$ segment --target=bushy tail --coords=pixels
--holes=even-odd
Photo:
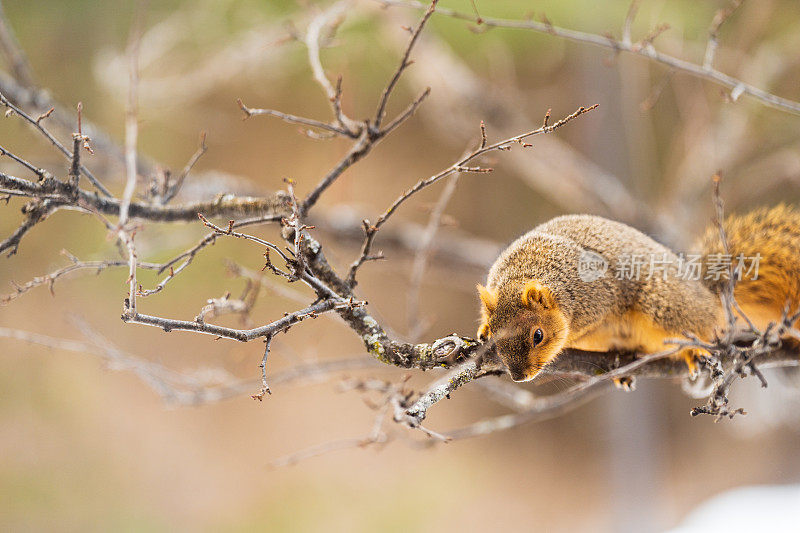
[[[723,224],[727,235],[731,265],[741,268],[734,294],[738,303],[752,320],[762,324],[779,319],[787,302],[791,307],[791,312],[795,311],[800,303],[800,214],[791,207],[782,204],[772,208],[762,208],[743,216],[729,216]],[[718,227],[709,227],[696,248],[704,254],[704,281],[713,292],[720,294],[726,278],[716,279],[711,270],[716,259],[726,260]]]

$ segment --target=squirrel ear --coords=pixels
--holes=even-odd
[[[498,295],[496,290],[491,290],[486,288],[479,284],[477,287],[479,294],[480,299],[485,309],[487,316],[495,311],[497,304]]]
[[[521,298],[523,305],[530,307],[535,303],[537,303],[546,309],[556,307],[556,302],[549,288],[542,284],[540,280],[533,279],[533,280],[528,281],[522,291]]]

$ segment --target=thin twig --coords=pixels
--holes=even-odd
[[[457,187],[460,174],[455,174],[447,183],[432,211],[426,228],[422,236],[419,248],[414,257],[407,296],[407,309],[410,337],[414,341],[420,333],[419,329],[423,321],[419,315],[420,294],[425,272],[432,248],[433,242],[441,225],[442,216]],[[486,146],[482,141],[482,147]]]
[[[432,0],[421,19],[413,31],[399,65],[381,94],[375,115],[371,124],[371,129],[375,132],[381,131],[381,125],[386,113],[386,107],[389,99],[404,70],[412,64],[409,58],[412,50],[424,27],[437,7],[438,0]]]
[[[731,0],[728,6],[717,11],[713,19],[709,32],[709,38],[707,44],[703,62],[703,68],[707,70],[712,70],[716,52],[718,47],[718,34],[721,27],[736,10],[740,7],[744,0]]]
[[[126,109],[125,132],[125,145],[126,183],[120,206],[119,223],[120,228],[124,228],[128,220],[129,208],[135,189],[137,180],[137,169],[136,165],[137,157],[138,121],[138,56],[139,42],[138,38],[132,34],[128,49],[129,73],[129,89]]]
[[[180,405],[198,405],[218,402],[242,395],[256,386],[252,379],[239,380],[232,377],[223,380],[203,378],[174,371],[158,363],[144,359],[139,356],[125,353],[100,335],[80,319],[74,319],[77,327],[90,342],[58,338],[27,331],[0,327],[0,337],[56,349],[96,355],[108,362],[113,370],[133,372],[163,398],[168,403]],[[321,383],[342,372],[374,368],[376,362],[372,358],[361,356],[298,365],[273,374],[271,383],[283,385],[292,383],[307,384]]]
[[[309,318],[314,318],[320,314],[334,310],[340,307],[356,306],[361,304],[357,302],[338,302],[334,300],[326,300],[291,313],[286,313],[284,317],[265,325],[249,329],[239,329],[220,326],[203,322],[178,320],[142,314],[122,318],[125,322],[158,327],[166,332],[179,331],[191,331],[239,341],[246,342],[260,337],[264,337],[288,330],[292,326]]]
[[[314,206],[323,192],[334,183],[339,176],[346,170],[354,164],[365,157],[369,152],[374,144],[365,129],[342,159],[338,163],[303,200],[301,206],[301,213],[306,214]]]
[[[632,0],[629,7],[623,26],[622,35],[622,42],[628,45],[631,45],[631,27],[634,20],[638,11],[639,5],[641,0]]]
[[[35,88],[35,84],[33,72],[25,54],[19,44],[13,31],[7,19],[2,2],[0,2],[0,47],[7,60],[16,79],[27,88]]]
[[[342,111],[340,103],[341,92],[331,84],[325,73],[320,60],[320,38],[322,29],[328,26],[335,25],[337,20],[344,16],[349,3],[344,1],[339,1],[316,17],[309,24],[306,32],[305,41],[308,52],[308,57],[313,73],[314,78],[322,88],[330,103],[337,125],[352,137],[359,137],[361,128],[360,124],[347,117]]]
[[[592,45],[618,52],[626,52],[642,56],[675,69],[715,83],[749,96],[768,106],[795,114],[800,114],[800,102],[777,96],[712,68],[707,67],[657,51],[651,46],[637,46],[637,42],[628,44],[606,36],[558,27],[551,24],[530,20],[517,20],[481,17],[481,24],[488,27],[495,27],[528,30],[551,35],[573,41]],[[420,9],[428,8],[424,3],[411,0],[373,0],[385,6],[399,6]],[[474,15],[440,7],[436,13],[444,16],[476,23]]]
[[[259,393],[252,395],[251,397],[260,401],[262,401],[266,394],[271,394],[271,391],[267,382],[267,361],[270,349],[272,339],[272,335],[267,335],[264,341],[265,345],[264,354],[260,365],[262,376],[262,385]]]
[[[165,204],[171,201],[178,193],[181,189],[185,180],[191,171],[203,155],[207,152],[208,148],[206,144],[206,133],[201,131],[199,146],[196,152],[191,157],[176,180],[169,187],[161,199],[161,203]]]
[[[51,293],[54,294],[54,287],[57,280],[71,273],[84,270],[99,273],[108,268],[129,266],[129,262],[125,260],[85,261],[81,261],[65,250],[61,252],[70,259],[71,264],[44,275],[35,277],[29,281],[21,285],[12,282],[16,292],[0,296],[0,303],[7,303],[17,298],[35,288],[43,285],[47,285]],[[152,270],[156,270],[158,265],[150,263],[139,263],[140,267]]]
[[[6,107],[15,114],[20,116],[30,125],[37,130],[55,146],[70,162],[72,158],[72,152],[68,149],[49,132],[41,123],[38,119],[34,119],[20,108],[9,101],[4,94],[0,94],[0,104]],[[105,196],[110,198],[112,195],[84,165],[80,165],[81,172],[92,184],[96,188]]]
[[[32,172],[37,175],[39,180],[42,180],[53,176],[43,168],[38,168],[24,159],[0,146],[0,155],[6,156],[23,166]]]
[[[352,288],[357,284],[356,275],[359,268],[371,258],[371,249],[376,233],[406,200],[421,190],[452,174],[468,172],[479,173],[492,172],[491,168],[475,167],[467,166],[472,160],[492,151],[509,149],[516,144],[526,147],[524,140],[532,136],[544,133],[550,133],[574,119],[596,108],[598,103],[587,108],[581,107],[571,114],[550,125],[545,124],[534,130],[508,138],[485,146],[482,141],[480,146],[446,169],[428,178],[422,179],[396,199],[378,218],[374,225],[364,220],[365,236],[360,255],[351,265],[346,281]]]
[[[335,134],[355,138],[359,137],[344,129],[321,121],[319,121],[270,109],[252,108],[247,107],[241,99],[237,99],[237,103],[245,114],[245,119],[253,116],[262,115],[273,116],[292,124],[297,124],[329,131]]]

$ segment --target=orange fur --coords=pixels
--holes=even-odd
[[[567,340],[565,347],[579,350],[604,352],[613,351],[622,351],[646,353],[655,353],[668,350],[675,346],[665,341],[684,338],[682,332],[676,331],[671,332],[659,326],[647,315],[633,310],[620,316],[611,317],[589,332],[584,332],[576,338]],[[677,352],[674,356],[685,359],[691,371],[695,370],[696,366],[694,362],[697,355],[707,355],[706,351],[692,348],[688,348]],[[698,337],[708,341],[712,335],[712,331],[699,332]]]
[[[489,323],[489,318],[496,308],[498,297],[498,293],[496,290],[492,291],[479,284],[478,283],[477,288],[482,305],[481,306],[481,324],[478,329],[477,335],[478,339],[484,340],[488,339],[491,334]]]
[[[493,291],[486,288],[481,285],[477,285],[478,292],[482,303],[486,312],[490,314],[493,313],[496,307],[498,298],[498,294],[496,290]]]
[[[764,329],[768,323],[780,320],[785,306],[789,304],[790,312],[796,311],[800,302],[800,213],[791,207],[782,204],[771,208],[761,208],[743,216],[729,216],[724,223],[732,264],[736,266],[738,257],[751,258],[759,256],[757,278],[753,279],[755,272],[744,272],[736,285],[734,294],[738,304],[759,329]],[[724,253],[717,228],[711,226],[696,246],[707,256]],[[712,290],[719,292],[726,279],[706,281]]]

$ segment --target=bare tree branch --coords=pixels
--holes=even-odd
[[[446,169],[428,178],[422,179],[396,199],[394,203],[380,215],[374,225],[365,220],[364,227],[366,235],[359,258],[351,266],[347,278],[347,283],[354,288],[356,284],[356,274],[361,265],[371,258],[370,253],[376,233],[406,200],[421,190],[452,174],[469,172],[476,173],[492,172],[492,168],[472,167],[466,166],[473,160],[489,152],[497,150],[509,150],[512,145],[519,144],[524,148],[531,146],[523,141],[534,135],[552,132],[579,116],[596,108],[597,104],[587,108],[581,107],[571,114],[550,125],[546,123],[534,130],[514,136],[498,142],[488,145],[482,142],[480,146]]]
[[[436,9],[438,0],[432,0],[421,19],[414,30],[412,30],[409,42],[401,59],[400,64],[384,89],[380,97],[376,113],[371,125],[371,128],[376,132],[381,131],[381,125],[386,113],[386,108],[389,98],[403,73],[406,68],[412,64],[409,60],[411,52],[425,25]]]
[[[649,42],[637,43],[618,41],[608,36],[562,28],[548,23],[529,20],[518,20],[481,17],[480,24],[487,27],[496,27],[528,30],[551,35],[573,41],[609,49],[616,53],[625,52],[645,57],[674,69],[715,83],[731,90],[733,95],[747,95],[770,107],[800,115],[800,102],[777,96],[717,70],[710,65],[704,66],[657,51]],[[425,9],[425,4],[411,0],[373,0],[385,6],[398,6]],[[450,9],[442,8],[436,11],[441,15],[477,23],[474,15]]]
[[[703,61],[703,68],[706,70],[712,70],[715,56],[718,45],[718,33],[721,27],[734,12],[740,7],[744,0],[731,0],[729,6],[717,11],[712,22],[709,32],[709,37]]]
[[[72,160],[73,154],[42,125],[40,120],[34,119],[17,106],[10,102],[6,96],[0,93],[0,105],[3,105],[15,114],[21,117],[29,124],[38,131],[57,148],[60,152],[66,156],[68,160]],[[80,171],[92,184],[96,188],[107,197],[113,196],[86,167],[81,164]]]
[[[25,53],[20,46],[12,29],[8,22],[2,3],[0,3],[0,49],[8,62],[16,79],[26,87],[31,88],[35,87],[35,83],[33,73]]]
[[[126,354],[84,325],[80,327],[89,342],[62,340],[0,327],[0,336],[76,351],[91,352],[133,371],[163,396],[179,403],[202,403],[248,392],[262,401],[276,384],[296,378],[317,379],[345,369],[363,368],[377,360],[399,369],[445,369],[448,373],[418,393],[409,389],[405,380],[352,380],[350,389],[380,396],[374,427],[366,436],[318,446],[283,458],[285,464],[340,448],[382,444],[391,438],[384,424],[389,415],[403,426],[418,429],[436,441],[474,436],[561,414],[607,388],[609,381],[621,378],[688,378],[685,362],[671,355],[688,345],[703,348],[712,353],[701,365],[715,386],[709,399],[693,413],[729,418],[742,410],[728,408],[728,392],[737,378],[752,375],[767,385],[761,367],[798,365],[795,347],[781,345],[782,339],[800,335],[793,326],[800,314],[785,312],[781,321],[759,332],[733,299],[734,271],[723,298],[728,322],[720,337],[704,341],[691,337],[673,341],[674,349],[640,357],[633,353],[565,351],[543,370],[544,375],[576,379],[580,382],[552,396],[539,396],[518,388],[498,386],[493,393],[515,412],[443,434],[422,425],[432,407],[481,377],[506,373],[493,345],[457,333],[415,344],[391,332],[355,290],[362,264],[383,256],[372,252],[377,234],[407,201],[429,186],[452,176],[425,228],[408,224],[387,229],[383,240],[416,251],[409,293],[409,314],[414,318],[427,264],[438,253],[470,266],[485,267],[499,253],[499,245],[462,235],[437,238],[445,207],[462,173],[491,173],[481,158],[489,153],[529,147],[529,137],[552,132],[598,106],[582,107],[552,124],[549,109],[539,127],[492,142],[485,122],[471,119],[480,143],[438,173],[419,180],[395,199],[372,223],[362,220],[363,235],[351,219],[344,224],[334,219],[342,214],[313,208],[340,177],[418,110],[431,91],[426,88],[394,118],[387,118],[388,102],[412,62],[412,53],[425,57],[420,35],[435,12],[483,26],[526,29],[642,56],[733,89],[779,108],[800,114],[800,104],[774,96],[713,69],[717,32],[731,12],[720,12],[712,25],[704,67],[657,52],[652,43],[666,29],[662,24],[635,43],[630,36],[639,3],[633,0],[623,25],[621,40],[554,27],[551,23],[484,18],[473,1],[473,15],[437,7],[437,0],[425,4],[401,0],[375,0],[383,4],[426,9],[400,52],[400,61],[380,93],[373,117],[360,121],[349,118],[342,106],[342,78],[330,81],[320,57],[352,4],[344,0],[313,16],[303,37],[313,78],[331,105],[328,122],[267,109],[250,108],[237,100],[245,116],[267,115],[350,140],[348,149],[300,201],[296,196],[294,181],[285,180],[287,190],[258,198],[224,194],[202,201],[169,205],[206,149],[204,133],[198,149],[175,180],[167,173],[154,177],[148,194],[135,195],[141,164],[137,150],[138,38],[132,38],[128,49],[129,84],[124,151],[127,187],[119,198],[111,195],[81,163],[81,148],[89,148],[79,107],[71,151],[42,124],[63,114],[54,104],[36,118],[22,110],[21,100],[0,95],[0,102],[56,147],[71,163],[65,177],[59,179],[18,155],[0,147],[0,153],[38,177],[35,181],[0,172],[0,193],[28,198],[19,227],[0,244],[0,250],[15,253],[24,234],[55,211],[66,209],[89,213],[113,235],[123,260],[81,261],[68,254],[71,264],[16,286],[16,292],[2,298],[4,304],[38,286],[49,286],[73,272],[128,267],[128,293],[121,317],[123,322],[204,334],[244,342],[263,339],[259,378],[209,384]],[[228,292],[208,298],[191,321],[141,312],[142,298],[161,292],[218,238],[242,239],[265,260],[261,274],[235,265],[228,270],[247,279],[247,287],[237,299]],[[338,318],[361,339],[370,357],[319,364],[274,374],[268,364],[276,335],[323,314]],[[194,222],[198,217],[210,231],[196,243],[163,263],[140,261],[135,243],[138,229],[157,223]],[[570,190],[591,197],[608,210],[620,209],[634,217],[646,218],[647,206],[624,207],[637,200],[617,178],[598,172],[599,177],[573,178]],[[258,322],[249,315],[264,280],[308,287],[314,294],[287,289],[298,308],[273,320]],[[0,48],[11,62],[16,90],[33,102],[39,93],[0,9]],[[361,240],[359,253],[342,276],[329,264],[314,226],[324,233]],[[242,231],[244,227],[279,222],[283,243]],[[152,289],[144,289],[137,280],[138,268],[156,271],[160,279]],[[715,203],[722,244],[728,250],[717,181]],[[222,326],[209,321],[227,314],[241,315],[240,327]],[[80,188],[82,174],[105,196]],[[738,316],[745,319],[750,328],[734,328]],[[12,85],[0,77],[0,91]],[[519,165],[531,164],[520,156]]]
[[[415,254],[407,294],[407,305],[409,325],[409,334],[412,340],[417,338],[421,332],[422,322],[419,312],[420,294],[426,268],[430,255],[432,245],[441,223],[442,217],[448,203],[455,192],[460,174],[455,174],[447,183],[431,213],[427,227],[420,241],[420,247]],[[485,147],[485,142],[482,141],[481,147]]]

